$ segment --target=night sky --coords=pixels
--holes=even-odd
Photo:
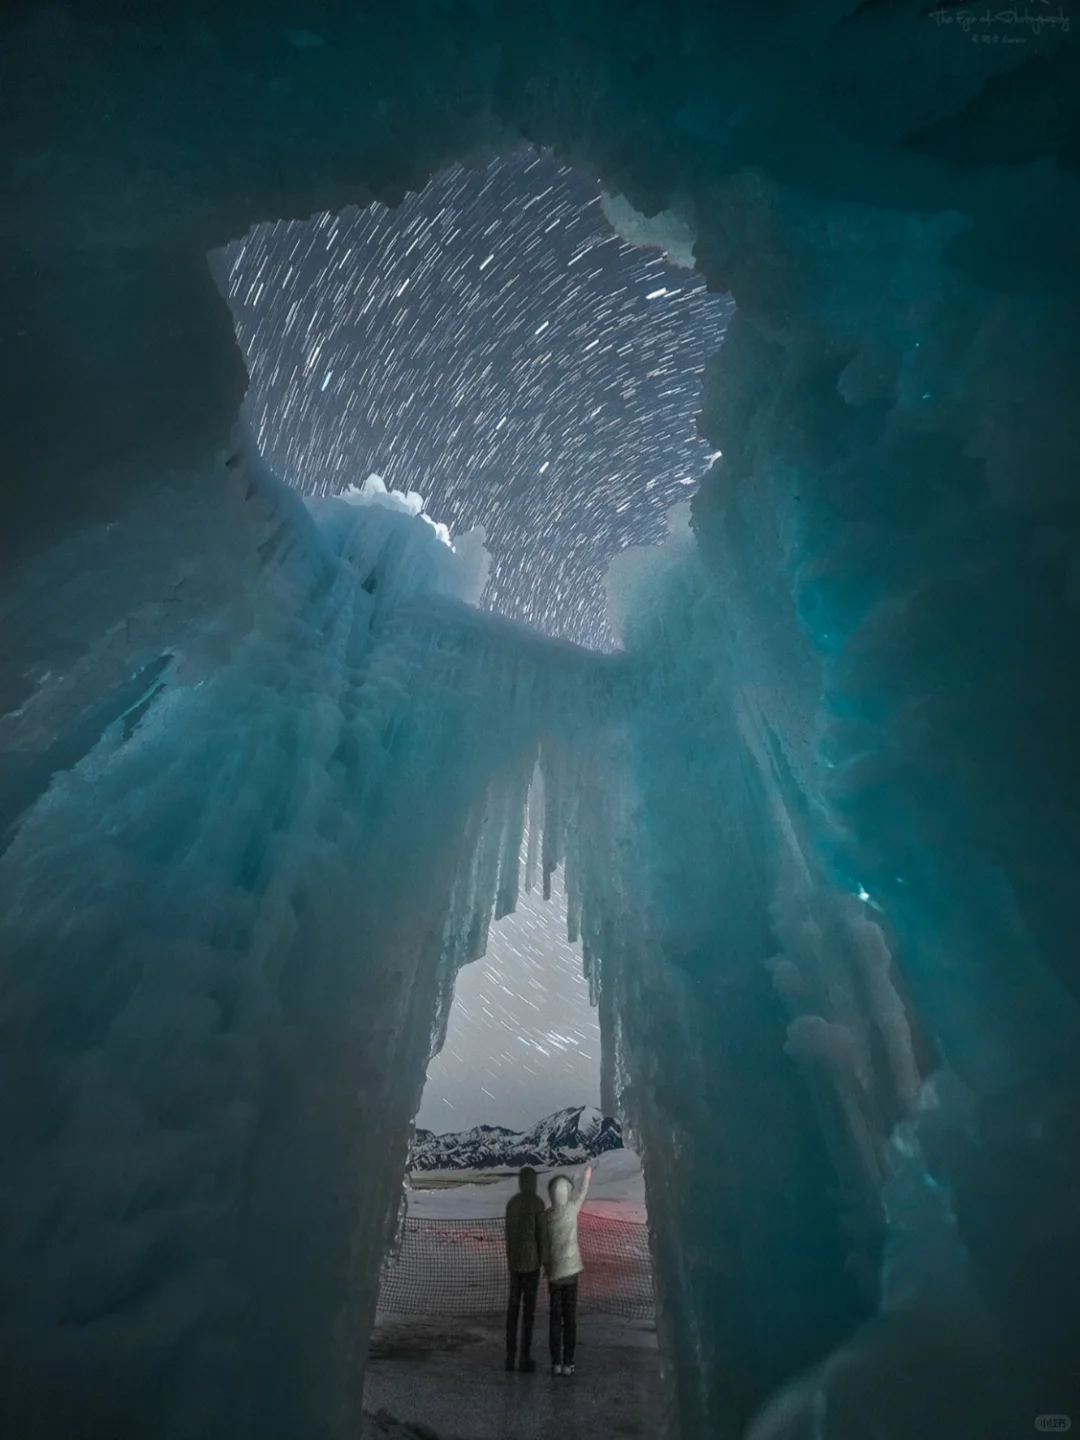
[[[546,154],[522,150],[475,171],[453,167],[400,205],[262,226],[225,251],[225,282],[253,379],[248,404],[261,447],[275,471],[306,492],[333,493],[375,471],[396,488],[420,491],[432,516],[457,533],[482,523],[495,559],[485,604],[534,626],[601,649],[611,647],[600,580],[611,556],[623,547],[662,541],[665,510],[687,497],[706,467],[707,446],[694,434],[701,369],[721,338],[730,304],[706,293],[698,276],[617,238],[601,212],[599,184]]]
[[[395,488],[421,492],[430,515],[457,533],[482,523],[494,561],[484,604],[546,632],[606,650],[614,644],[604,611],[602,576],[611,557],[626,546],[661,542],[666,509],[688,498],[707,465],[708,448],[694,433],[703,363],[721,341],[731,302],[706,293],[699,276],[616,237],[602,212],[598,183],[543,153],[523,149],[472,172],[455,166],[399,205],[261,226],[214,259],[252,375],[247,409],[263,452],[277,473],[307,493],[333,493],[375,471]],[[418,1123],[440,1131],[487,1122],[523,1126],[564,1105],[599,1102],[599,1037],[580,969],[580,949],[565,942],[565,902],[530,899],[496,928],[487,957],[461,972],[445,1050],[432,1064]]]

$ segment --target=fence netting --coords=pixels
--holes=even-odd
[[[494,1314],[506,1308],[507,1286],[503,1218],[493,1217],[470,1220],[406,1218],[398,1249],[384,1263],[378,1308],[381,1313],[433,1316],[473,1316]],[[579,1281],[579,1310],[614,1314],[629,1320],[652,1320],[654,1313],[652,1270],[646,1225],[584,1212],[579,1218],[579,1244],[585,1270]],[[539,1306],[547,1305],[546,1285],[541,1285]]]

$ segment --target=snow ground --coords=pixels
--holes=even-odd
[[[503,1323],[501,1315],[471,1321],[383,1317],[373,1335],[365,1382],[364,1405],[370,1419],[363,1440],[418,1435],[427,1440],[558,1440],[653,1440],[662,1433],[663,1394],[660,1362],[654,1327],[600,1316],[585,1316],[580,1320],[576,1376],[570,1379],[551,1377],[546,1359],[546,1333],[538,1326],[533,1350],[538,1366],[536,1374],[507,1373],[503,1368]]]
[[[425,1172],[413,1176],[408,1196],[409,1217],[436,1219],[475,1219],[503,1214],[506,1202],[517,1189],[516,1172]],[[593,1162],[593,1176],[586,1208],[596,1213],[623,1220],[646,1224],[647,1219],[643,1173],[639,1156],[630,1149],[605,1152]],[[567,1169],[539,1172],[539,1191],[545,1196],[548,1177],[556,1173],[571,1174],[578,1182],[586,1167],[580,1166]]]

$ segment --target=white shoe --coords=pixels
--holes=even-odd
[[[552,1367],[552,1374],[556,1376],[562,1376],[564,1373],[564,1367],[560,1364],[554,1364]]]
[[[562,1367],[562,1374],[565,1376],[573,1376],[575,1373],[575,1365],[572,1363],[566,1364]]]

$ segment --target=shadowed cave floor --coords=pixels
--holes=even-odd
[[[364,1392],[365,1424],[362,1440],[520,1440],[548,1440],[553,1435],[574,1440],[652,1440],[662,1434],[663,1392],[660,1361],[654,1327],[595,1315],[580,1317],[576,1377],[558,1380],[548,1373],[546,1327],[538,1324],[534,1354],[538,1364],[536,1375],[508,1373],[503,1369],[502,1316],[455,1322],[382,1317],[372,1339]]]

